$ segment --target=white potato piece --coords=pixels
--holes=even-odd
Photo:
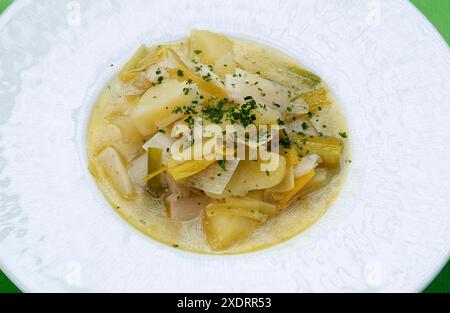
[[[204,63],[200,60],[193,60],[180,55],[176,55],[178,58],[179,63],[179,67],[184,73],[184,77],[193,79],[196,84],[201,88],[200,83],[192,78],[192,76],[199,78],[199,81],[203,83],[211,83],[220,88],[223,89],[226,87],[222,79],[211,65]],[[183,70],[183,66],[189,70],[189,74],[185,71],[187,70]]]
[[[287,88],[271,81],[267,80],[256,74],[249,73],[240,69],[236,69],[235,75],[226,75],[226,89],[229,95],[230,99],[238,103],[244,103],[246,97],[251,96],[258,103],[265,104],[275,110],[280,110],[281,112],[285,112],[289,104],[289,93]]]
[[[145,189],[146,183],[143,178],[147,175],[148,163],[148,157],[147,153],[144,153],[139,156],[130,162],[128,166],[128,172],[131,178],[135,185],[140,187]]]
[[[191,56],[192,58],[199,57],[202,62],[209,64],[213,64],[225,55],[233,53],[233,42],[229,39],[223,35],[204,30],[198,30],[194,29],[191,33],[189,40]]]
[[[259,210],[249,209],[231,205],[227,203],[212,203],[206,207],[206,215],[207,217],[211,216],[224,215],[240,216],[249,218],[262,223],[266,222],[268,218],[266,214]]]
[[[135,189],[122,158],[119,154],[115,148],[108,146],[99,153],[97,157],[97,160],[101,167],[103,172],[112,184],[114,188],[120,196],[126,199],[132,199],[135,194]]]
[[[286,171],[286,160],[282,155],[277,155],[271,151],[271,155],[273,162],[277,157],[279,161],[278,166],[272,171],[266,171],[261,169],[264,168],[264,165],[269,165],[269,161],[264,161],[260,159],[255,161],[249,160],[241,160],[237,168],[230,181],[225,188],[222,194],[217,194],[206,192],[207,195],[214,199],[223,199],[232,196],[243,196],[253,190],[259,190],[273,187],[279,184],[284,178]]]
[[[264,107],[258,107],[255,112],[256,118],[254,122],[255,125],[277,125],[279,119],[281,119],[281,115],[280,111],[277,110],[270,107],[271,106],[268,106]]]
[[[227,53],[221,57],[215,62],[213,66],[214,72],[218,74],[221,78],[225,78],[227,74],[231,74],[235,73],[236,68],[236,64],[234,60],[234,57],[232,53]]]
[[[225,166],[225,170],[216,162],[208,167],[204,170],[198,173],[183,180],[182,182],[184,185],[208,192],[217,194],[221,194],[231,179],[239,163],[239,159],[226,161]]]
[[[267,189],[267,192],[271,192],[280,193],[291,191],[294,187],[295,183],[294,171],[294,167],[293,166],[289,164],[286,168],[286,172],[284,177],[282,181],[277,185],[271,188]]]
[[[295,166],[294,170],[294,174],[295,178],[298,178],[303,176],[309,172],[317,167],[322,161],[321,157],[317,154],[311,154],[304,157],[302,157],[300,163]]]
[[[196,99],[198,92],[196,85],[184,82],[180,82],[176,80],[163,80],[162,83],[151,88],[143,95],[131,113],[131,118],[136,127],[142,135],[147,136],[157,131],[157,123],[172,113],[176,107],[189,104]],[[186,93],[184,88],[190,88],[190,91]]]
[[[303,98],[299,97],[296,99],[291,101],[289,105],[290,109],[291,109],[290,113],[294,115],[298,115],[307,114],[309,111],[309,106]]]
[[[261,222],[244,216],[233,215],[206,215],[204,222],[204,229],[208,243],[213,250],[224,250],[240,240],[245,239],[250,234],[259,226],[261,225]]]
[[[170,149],[172,145],[175,141],[175,139],[171,137],[167,134],[158,132],[142,146],[147,151],[150,147],[154,148],[158,148],[162,150],[162,160],[163,164],[167,164],[168,158],[170,154]]]

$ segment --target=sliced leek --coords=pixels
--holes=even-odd
[[[286,193],[283,197],[278,203],[279,207],[283,208],[289,204],[290,202],[305,185],[315,176],[315,172],[313,169],[312,171],[296,180],[295,182],[294,189]]]

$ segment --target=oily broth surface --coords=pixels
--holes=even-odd
[[[136,187],[137,196],[133,201],[126,200],[120,197],[106,178],[96,172],[95,155],[103,148],[108,145],[116,148],[127,162],[131,161],[142,153],[142,145],[146,138],[137,133],[129,120],[120,116],[127,114],[131,107],[123,96],[126,87],[116,75],[108,84],[102,92],[93,108],[88,128],[87,149],[90,169],[100,189],[114,209],[125,219],[136,228],[152,238],[169,245],[176,245],[182,249],[204,253],[241,253],[257,250],[277,244],[298,234],[311,225],[324,214],[336,198],[343,185],[347,171],[347,166],[343,161],[339,174],[335,175],[327,186],[304,198],[294,202],[278,216],[270,220],[258,229],[248,238],[221,252],[214,252],[210,248],[203,233],[202,217],[186,223],[173,222],[167,216],[162,201],[152,200],[141,187]],[[298,65],[298,63],[276,51],[261,45],[241,40],[235,40],[235,53],[237,59],[244,57],[248,60],[249,52],[253,57],[253,62],[270,66],[270,60],[276,60]],[[325,136],[335,136],[341,131],[347,131],[347,125],[339,107],[330,95],[332,103],[317,114],[321,124],[327,124],[327,129],[321,129]],[[348,159],[349,149],[346,139],[342,160]]]

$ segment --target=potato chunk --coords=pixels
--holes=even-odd
[[[293,166],[292,164],[288,164],[286,167],[286,172],[284,177],[282,181],[277,185],[266,190],[269,192],[281,193],[291,191],[293,188],[294,190],[295,180]]]
[[[224,250],[237,242],[245,238],[255,230],[262,223],[258,221],[247,217],[235,215],[216,215],[207,215],[204,221],[204,228],[207,240],[213,250]]]
[[[221,215],[225,215],[240,216],[249,218],[253,220],[258,221],[262,223],[267,221],[267,215],[262,212],[262,211],[258,209],[250,208],[242,203],[236,203],[237,201],[233,202],[223,203],[217,203],[209,204],[206,208],[206,213],[207,217]]]
[[[104,173],[120,196],[126,199],[132,199],[135,193],[135,189],[123,160],[115,148],[111,147],[107,147],[98,154],[97,159]]]
[[[217,61],[226,55],[233,53],[233,42],[224,36],[219,34],[203,30],[196,30],[194,29],[191,33],[189,41],[190,45],[191,56],[196,57],[198,56],[203,63],[209,64],[213,65]]]
[[[154,63],[158,61],[159,55],[159,48],[149,48],[144,45],[142,45],[135,53],[131,59],[126,63],[122,69],[119,74],[119,78],[124,82],[128,82],[133,79],[134,79],[138,76],[139,72],[143,71],[149,66]]]
[[[216,73],[223,79],[225,78],[227,74],[231,74],[235,73],[236,67],[236,63],[235,63],[233,55],[231,53],[227,53],[227,54],[221,57],[214,63],[213,68],[215,73]]]
[[[249,191],[265,189],[273,187],[279,184],[284,178],[286,171],[286,159],[282,156],[278,154],[279,160],[278,165],[273,171],[264,171],[261,166],[270,162],[259,159],[257,161],[247,160],[242,160],[239,164],[233,176],[222,194],[217,194],[207,193],[207,195],[214,199],[221,199],[232,196],[245,196]],[[276,154],[272,151],[272,161],[276,160]]]
[[[161,84],[151,88],[143,95],[138,103],[131,113],[131,117],[136,127],[143,136],[151,135],[157,131],[157,123],[164,118],[172,113],[175,108],[179,106],[183,106],[189,104],[196,99],[197,95],[196,85],[179,82],[176,80],[164,80]]]

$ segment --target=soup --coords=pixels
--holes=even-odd
[[[193,30],[186,40],[149,47],[143,45],[110,81],[104,89],[93,108],[88,129],[87,148],[90,170],[102,192],[113,208],[132,225],[152,238],[176,248],[205,253],[224,254],[249,252],[271,246],[297,235],[321,217],[337,196],[343,184],[348,164],[348,132],[345,120],[338,105],[321,78],[282,53],[257,43],[231,38],[204,30]]]

